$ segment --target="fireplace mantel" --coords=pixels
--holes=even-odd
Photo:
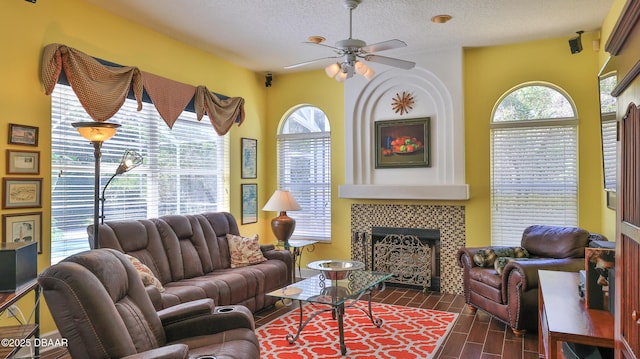
[[[344,184],[339,186],[339,198],[366,199],[405,199],[428,200],[469,200],[469,188],[467,184],[455,185],[392,185],[362,184],[358,185],[350,184]]]
[[[469,199],[469,185],[465,183],[465,147],[462,75],[462,48],[454,48],[444,52],[415,54],[417,66],[409,71],[370,64],[377,74],[370,82],[362,77],[354,77],[345,83],[345,144],[344,157],[345,175],[344,182],[339,185],[339,197],[352,199],[417,200],[450,200],[463,201]],[[375,167],[376,149],[376,121],[403,120],[412,118],[430,118],[429,134],[425,140],[425,146],[429,159],[429,167],[391,167],[379,168]],[[416,100],[409,114],[397,114],[391,106],[393,97],[402,92],[410,93]]]

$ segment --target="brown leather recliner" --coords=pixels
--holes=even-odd
[[[40,274],[38,280],[54,320],[62,337],[67,339],[69,353],[74,359],[89,358],[192,358],[205,357],[221,359],[235,358],[240,359],[259,358],[259,344],[254,331],[255,326],[252,314],[245,306],[214,307],[213,299],[202,299],[181,304],[156,312],[146,291],[137,271],[124,255],[112,249],[97,249],[76,254],[48,268]]]
[[[463,284],[465,301],[473,311],[479,308],[508,325],[518,337],[529,331],[538,332],[538,269],[576,272],[585,268],[585,249],[591,240],[607,240],[603,235],[591,234],[582,228],[534,225],[524,230],[520,246],[528,250],[530,258],[522,260],[508,261],[499,275],[494,266],[486,267],[479,266],[474,260],[474,255],[479,251],[487,249],[496,249],[501,247],[459,248],[457,255],[457,264],[463,268]]]

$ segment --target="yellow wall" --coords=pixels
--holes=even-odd
[[[602,213],[611,212],[604,204],[600,140],[600,127],[597,74],[599,69],[598,53],[592,50],[591,41],[599,35],[594,32],[583,35],[584,51],[574,55],[569,52],[568,37],[504,46],[468,49],[464,51],[464,92],[466,147],[466,176],[471,195],[469,200],[456,202],[401,201],[408,204],[450,204],[466,206],[467,244],[471,246],[481,246],[490,244],[490,146],[489,123],[493,107],[503,94],[519,84],[530,81],[543,81],[555,84],[565,90],[575,102],[579,117],[579,169],[580,181],[579,204],[579,225],[594,232],[602,232],[610,238],[615,238],[615,227],[602,222],[609,218]],[[301,103],[312,103],[328,113],[332,128],[333,178],[334,182],[332,244],[319,246],[315,252],[305,255],[304,262],[331,257],[347,259],[350,255],[350,205],[355,201],[337,198],[336,186],[344,181],[344,148],[342,87],[327,78],[321,70],[316,72],[292,74],[275,78],[273,87],[268,94],[268,141],[274,141],[277,126],[282,117],[291,107]],[[270,144],[269,163],[276,163],[275,146]],[[388,203],[388,201],[357,201],[361,203]],[[275,187],[275,172],[270,183],[270,187]]]
[[[569,37],[497,47],[466,49],[464,61],[465,128],[466,134],[466,172],[471,191],[471,198],[467,206],[467,243],[473,245],[490,243],[490,147],[489,124],[493,107],[501,96],[515,86],[530,81],[542,81],[554,84],[567,92],[576,105],[579,121],[579,225],[591,231],[600,232],[605,228],[602,223],[603,194],[600,129],[597,74],[599,69],[598,53],[592,50],[591,42],[598,34],[588,33],[582,36],[584,49],[581,53],[571,55],[567,41]],[[611,239],[614,233],[606,233]]]
[[[278,76],[274,76],[272,87],[267,90],[267,116],[266,135],[263,141],[267,143],[266,157],[269,164],[276,164],[276,135],[280,122],[287,113],[300,104],[307,104],[315,106],[324,111],[328,118],[331,125],[332,157],[332,245],[318,245],[312,256],[308,256],[305,251],[303,258],[334,258],[345,259],[350,258],[350,219],[349,204],[344,200],[338,199],[338,185],[344,182],[344,89],[342,84],[328,78],[323,70],[319,70]],[[270,172],[266,181],[269,188],[269,194],[277,188],[277,170],[275,165],[270,165]],[[266,214],[265,225],[276,214],[271,212]]]
[[[76,48],[90,55],[125,65],[134,65],[146,71],[194,85],[206,85],[211,91],[245,98],[247,118],[243,126],[231,129],[231,210],[238,219],[240,215],[240,183],[258,183],[260,208],[276,188],[276,160],[275,137],[278,124],[285,113],[300,104],[310,104],[321,108],[327,115],[331,124],[332,138],[333,220],[332,245],[318,245],[316,251],[305,256],[305,262],[321,258],[348,258],[350,254],[350,206],[353,201],[337,197],[337,186],[344,182],[344,90],[342,85],[327,78],[322,70],[284,75],[274,75],[272,88],[265,88],[263,74],[257,74],[114,16],[79,0],[40,1],[34,4],[19,0],[2,1],[0,8],[0,31],[4,34],[0,43],[5,50],[0,71],[5,85],[0,87],[0,128],[8,129],[8,122],[40,127],[41,176],[43,180],[43,254],[39,256],[39,270],[49,266],[50,244],[50,98],[44,95],[38,73],[41,50],[47,44],[57,42]],[[594,34],[586,34],[583,39],[584,51],[576,55],[570,55],[567,41],[569,37],[514,45],[465,50],[464,65],[466,156],[466,174],[471,192],[471,200],[455,202],[401,201],[410,204],[453,204],[466,206],[467,240],[468,245],[484,245],[490,243],[489,164],[489,121],[492,108],[499,97],[511,88],[523,82],[536,80],[550,82],[566,90],[576,103],[580,120],[580,210],[579,225],[593,231],[602,231],[612,239],[614,227],[607,224],[610,218],[603,206],[597,82],[596,76],[601,61],[590,45]],[[240,180],[240,137],[258,138],[258,180]],[[259,223],[240,227],[241,233],[248,235],[258,232],[264,242],[275,242],[268,223],[275,213],[259,211]],[[42,318],[45,333],[55,328],[45,308]],[[17,146],[9,146],[0,138],[0,153],[7,149],[33,149]],[[0,173],[6,173],[5,163],[0,161]],[[33,211],[14,210],[1,213],[16,213]],[[388,201],[357,201],[369,203],[384,203]]]
[[[231,212],[240,219],[240,183],[259,183],[259,199],[267,198],[267,187],[261,183],[273,170],[273,166],[267,166],[265,156],[258,156],[258,180],[240,180],[240,137],[263,139],[266,104],[266,95],[263,76],[220,59],[103,11],[80,0],[39,1],[35,4],[19,0],[11,0],[0,3],[0,31],[3,35],[0,43],[5,51],[0,69],[4,84],[0,88],[0,135],[7,136],[8,122],[40,127],[39,147],[9,146],[6,139],[0,139],[0,152],[4,153],[7,148],[29,150],[35,149],[41,152],[41,175],[43,182],[42,209],[2,211],[2,214],[43,211],[43,254],[38,256],[39,271],[50,265],[50,222],[51,168],[50,164],[51,128],[50,97],[45,95],[39,77],[39,68],[42,47],[51,43],[60,43],[73,47],[90,55],[124,65],[137,66],[142,70],[193,85],[205,85],[212,91],[230,96],[243,96],[246,101],[246,121],[241,127],[233,127],[230,132],[231,154]],[[241,226],[240,230],[244,234],[258,233],[264,238],[263,220],[256,224]],[[55,329],[47,309],[43,308],[42,320],[44,333]],[[259,140],[258,154],[266,153],[266,142]],[[6,174],[5,162],[0,160],[0,173]],[[7,325],[16,323],[2,319],[0,324]]]

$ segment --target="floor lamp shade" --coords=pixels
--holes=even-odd
[[[108,140],[116,134],[119,124],[104,122],[76,122],[71,125],[79,132],[81,136],[88,140],[92,142],[103,142]]]
[[[276,190],[264,207],[263,210],[280,212],[278,217],[272,219],[271,224],[272,230],[277,239],[280,244],[288,245],[288,240],[295,229],[295,219],[288,217],[286,211],[300,210],[301,208],[291,193],[285,190]]]

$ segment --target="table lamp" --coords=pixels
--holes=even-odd
[[[302,210],[301,208],[289,191],[285,190],[276,190],[263,208],[263,210],[280,212],[278,217],[272,219],[271,223],[272,231],[278,240],[278,244],[288,247],[288,240],[291,236],[295,228],[295,219],[288,217],[286,211]]]

